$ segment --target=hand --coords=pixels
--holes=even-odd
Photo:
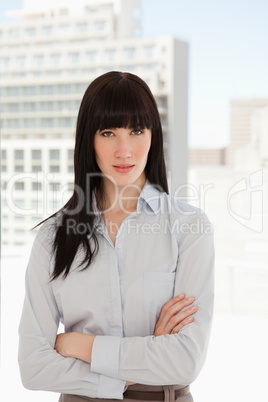
[[[158,336],[162,335],[178,333],[184,326],[194,321],[193,314],[197,311],[197,307],[193,306],[183,311],[181,311],[184,307],[188,306],[193,303],[194,297],[185,298],[185,293],[175,297],[168,302],[162,307],[160,315],[155,327],[154,336]]]
[[[70,332],[68,333],[62,333],[57,335],[54,348],[57,352],[64,357],[71,357],[79,359],[91,364],[91,354],[94,340],[95,336],[87,334],[76,332]]]
[[[128,381],[127,381],[125,385],[127,386],[131,385],[135,385],[136,383]]]

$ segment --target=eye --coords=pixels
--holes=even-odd
[[[114,135],[113,132],[109,131],[105,131],[101,133],[102,136],[107,137],[112,137]]]
[[[135,135],[140,135],[144,132],[143,131],[136,129],[138,130],[132,130],[132,133]]]

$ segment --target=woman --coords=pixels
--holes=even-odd
[[[211,325],[213,300],[213,239],[209,221],[203,211],[169,197],[163,150],[162,130],[156,103],[147,84],[131,73],[109,72],[99,77],[90,84],[82,100],[78,116],[74,157],[75,187],[72,197],[62,209],[43,224],[36,237],[26,274],[26,296],[19,330],[20,336],[19,360],[22,382],[26,388],[60,392],[60,402],[78,402],[88,398],[104,399],[193,401],[188,386],[197,376],[204,364]],[[65,333],[57,335],[60,320],[64,323]]]

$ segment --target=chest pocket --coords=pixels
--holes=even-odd
[[[166,303],[174,297],[174,293],[175,277],[176,273],[158,272],[154,272],[149,271],[144,272],[143,289],[143,310],[147,312],[154,313],[158,317],[164,304]]]

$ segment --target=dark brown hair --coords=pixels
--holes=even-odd
[[[94,138],[96,131],[111,128],[129,127],[134,128],[147,128],[152,130],[151,144],[145,169],[146,178],[154,185],[162,191],[168,192],[165,162],[164,157],[162,128],[159,114],[155,100],[147,84],[137,76],[131,73],[112,71],[97,77],[88,87],[83,97],[78,114],[74,155],[75,188],[72,196],[60,211],[53,216],[59,214],[61,223],[56,229],[56,235],[54,240],[55,264],[52,280],[62,275],[66,278],[79,247],[83,247],[85,251],[85,257],[81,265],[87,268],[98,251],[99,247],[96,233],[94,229],[95,214],[91,213],[94,192],[101,193],[101,173],[95,159]],[[70,217],[76,225],[84,224],[88,231],[81,233],[67,230],[67,224]]]

